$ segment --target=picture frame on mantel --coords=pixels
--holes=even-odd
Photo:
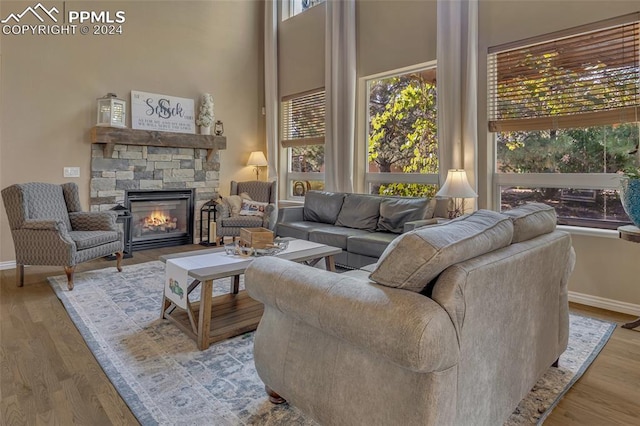
[[[195,117],[195,108],[193,99],[183,98],[172,96],[131,90],[131,99],[132,129],[158,131],[193,134],[196,134]]]

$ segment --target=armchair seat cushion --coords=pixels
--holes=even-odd
[[[223,227],[261,227],[263,224],[263,217],[259,216],[236,216],[224,218],[220,220]]]
[[[83,250],[120,240],[120,234],[116,231],[70,231],[68,234],[75,243],[78,250]]]

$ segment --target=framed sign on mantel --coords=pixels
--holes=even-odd
[[[160,131],[195,134],[195,123],[194,100],[190,99],[138,91],[131,91],[132,128],[136,129]]]

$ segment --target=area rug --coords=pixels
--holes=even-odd
[[[50,283],[92,352],[119,393],[142,425],[191,425],[198,424],[233,425],[316,425],[298,410],[288,404],[274,405],[268,402],[263,385],[256,372],[252,358],[253,332],[212,345],[207,351],[199,351],[193,341],[167,320],[159,319],[164,276],[164,263],[155,261],[126,267],[118,274],[114,267],[76,274],[74,291],[67,291],[66,276],[49,277]],[[612,334],[616,324],[571,314],[569,347],[560,360],[560,369],[550,368],[514,412],[505,425],[540,425],[571,386],[590,365]],[[214,292],[222,294],[229,291],[229,279],[214,282]]]

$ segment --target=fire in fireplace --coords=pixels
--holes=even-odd
[[[125,200],[125,204],[132,214],[131,225],[132,251],[151,248],[191,244],[193,240],[193,223],[194,190],[157,190],[153,191],[127,190]]]

